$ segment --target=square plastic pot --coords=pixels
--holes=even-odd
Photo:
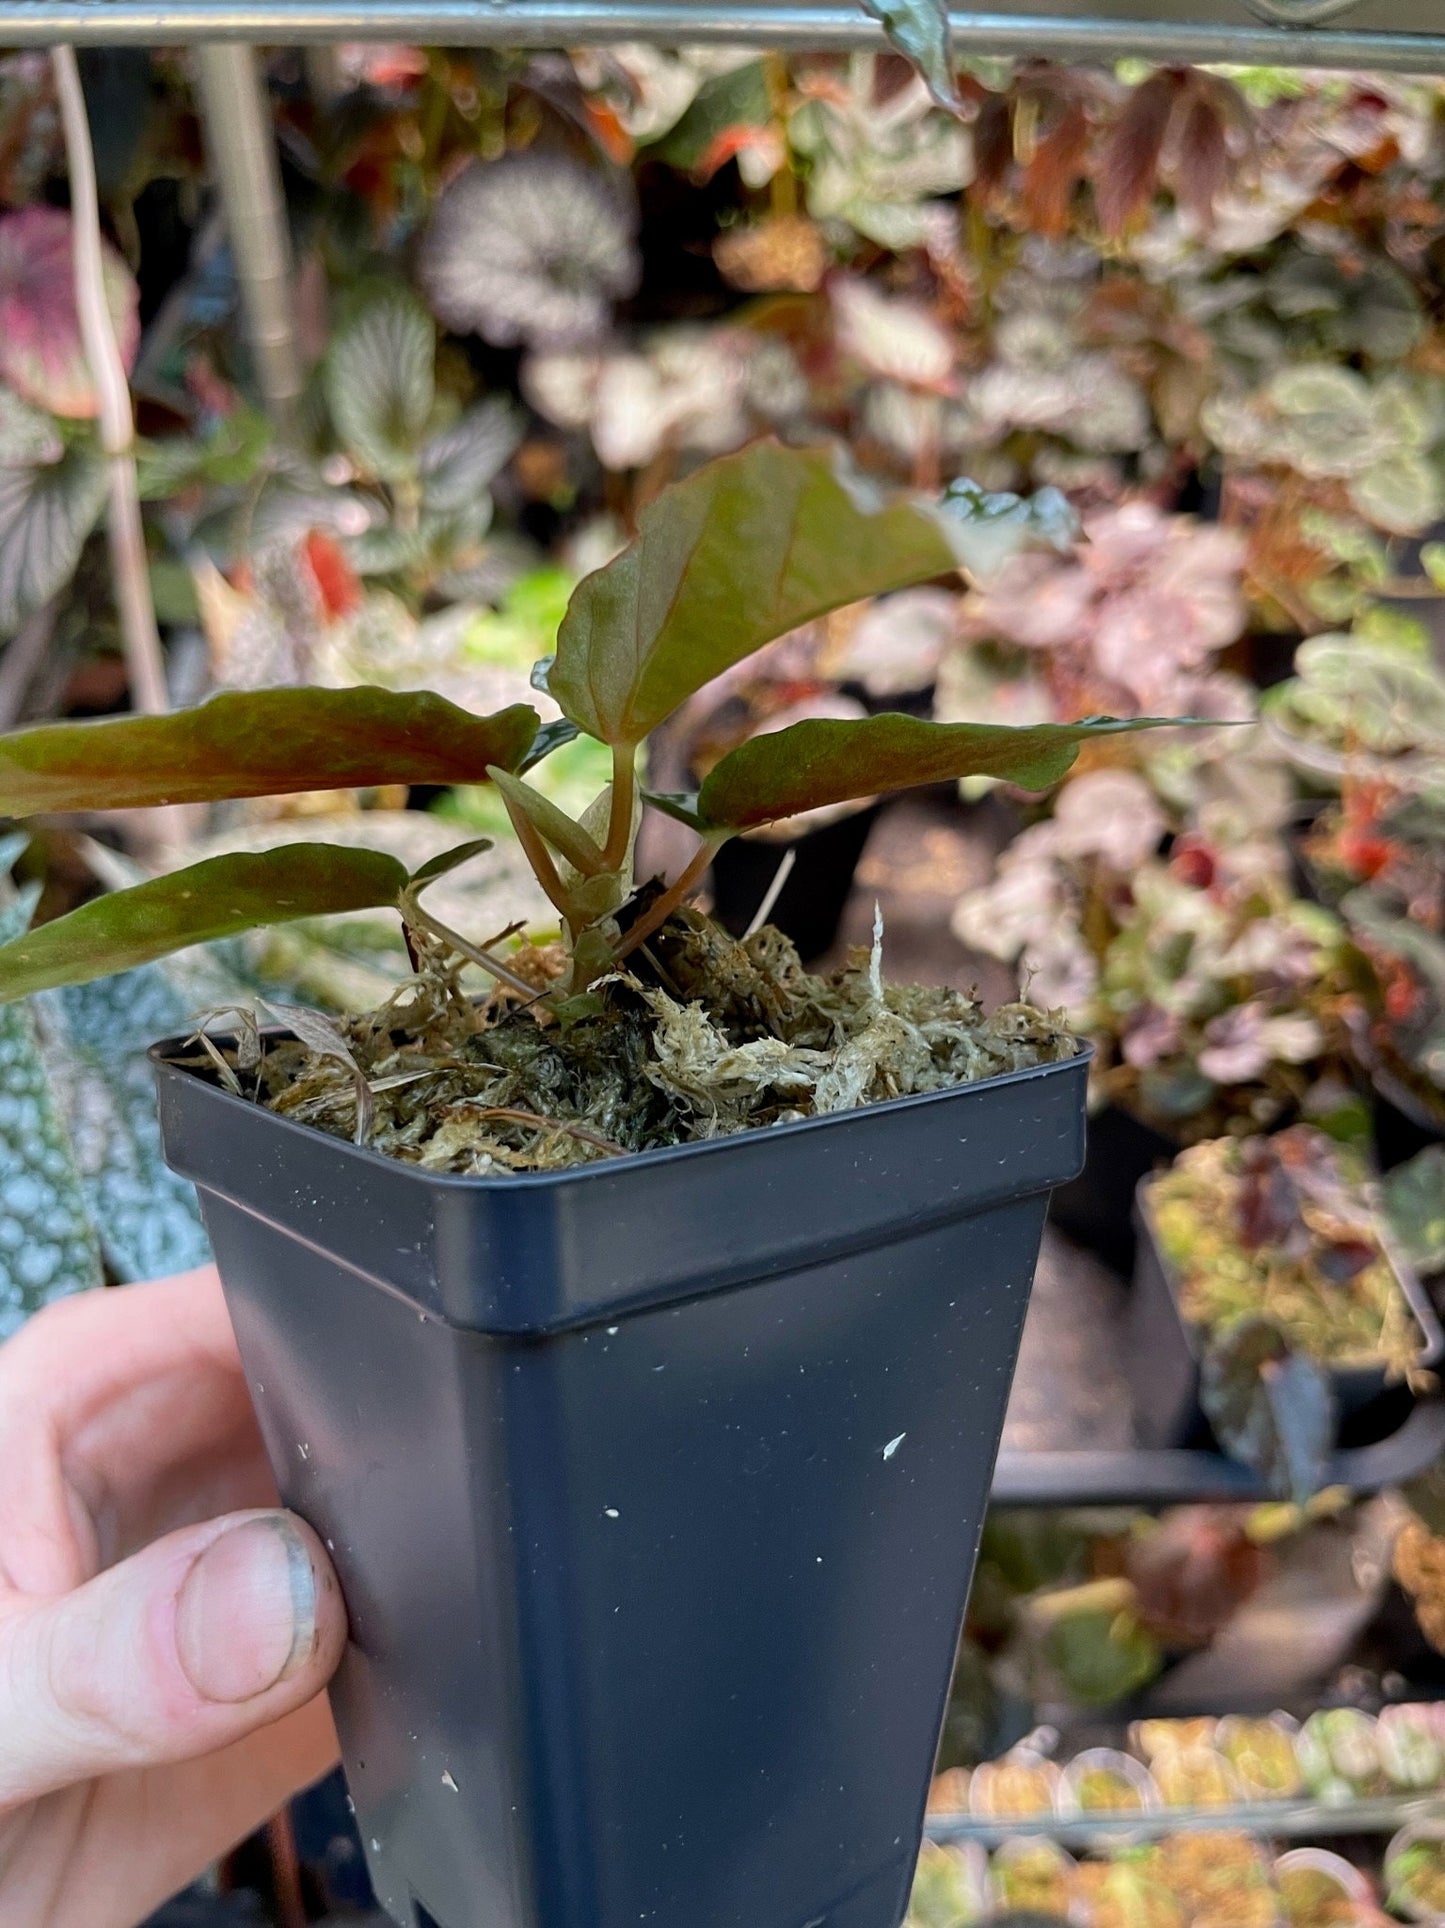
[[[1215,1437],[1200,1402],[1201,1344],[1199,1332],[1184,1317],[1180,1302],[1180,1280],[1160,1244],[1149,1203],[1150,1179],[1138,1186],[1136,1203],[1137,1249],[1129,1315],[1128,1367],[1138,1442],[1144,1447],[1213,1446]],[[1398,1432],[1415,1404],[1408,1386],[1390,1381],[1383,1364],[1336,1365],[1328,1371],[1337,1417],[1336,1445],[1357,1448]],[[1416,1279],[1402,1269],[1398,1280],[1422,1340],[1417,1362],[1423,1369],[1437,1361],[1445,1342],[1433,1307]]]
[[[199,1190],[279,1490],[333,1550],[352,1634],[331,1694],[370,1872],[383,1906],[409,1928],[896,1928],[904,1912],[938,1736],[1050,1189],[1082,1163],[1086,1057],[941,1093],[555,1174],[469,1179],[429,1174],[284,1120],[169,1062],[156,1050],[166,1156]]]

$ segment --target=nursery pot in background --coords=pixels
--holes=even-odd
[[[556,1173],[473,1179],[427,1173],[280,1118],[176,1064],[177,1043],[156,1050],[166,1156],[199,1192],[280,1493],[333,1551],[352,1635],[331,1692],[351,1791],[377,1895],[404,1928],[894,1928],[906,1904],[952,1667],[1050,1190],[1082,1163],[1087,1056],[934,1094]]]
[[[741,937],[749,928],[789,851],[795,857],[793,866],[768,911],[766,920],[790,937],[805,964],[823,955],[834,943],[852,888],[856,869],[882,806],[874,804],[842,815],[789,839],[741,836],[730,839],[715,853],[711,868],[714,918],[734,936]]]
[[[1200,1401],[1200,1336],[1181,1311],[1179,1280],[1158,1239],[1149,1202],[1150,1180],[1140,1182],[1136,1201],[1137,1250],[1130,1301],[1128,1363],[1138,1442],[1146,1448],[1213,1445],[1213,1433]],[[1326,1366],[1337,1418],[1337,1444],[1348,1448],[1372,1443],[1397,1431],[1411,1410],[1414,1400],[1407,1385],[1390,1382],[1383,1364],[1365,1363]],[[1437,1361],[1445,1343],[1434,1309],[1417,1280],[1402,1270],[1398,1282],[1422,1339],[1418,1362],[1423,1368]]]

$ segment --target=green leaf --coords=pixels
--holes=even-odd
[[[69,581],[79,561],[83,545],[101,512],[107,489],[106,461],[85,447],[70,447],[59,461],[37,466],[0,467],[0,632],[11,632]]]
[[[54,464],[62,458],[64,445],[54,419],[26,403],[10,388],[0,385],[0,468],[19,468]]]
[[[65,1126],[40,1051],[33,1014],[27,1006],[15,1005],[0,1011],[0,1341],[15,1331],[32,1313],[51,1300],[101,1283],[100,1256]],[[0,943],[25,930],[34,900],[22,896],[0,911]]]
[[[493,397],[470,409],[451,427],[434,435],[420,453],[420,471],[426,508],[436,514],[467,508],[486,490],[513,453],[521,439],[523,424],[507,402]]]
[[[449,873],[475,857],[494,848],[494,840],[485,837],[470,840],[439,853],[424,862],[409,875],[408,888],[417,889]]]
[[[1445,503],[1439,478],[1430,462],[1417,451],[1400,448],[1349,483],[1351,501],[1366,518],[1376,526],[1396,534],[1415,534],[1437,522]]]
[[[0,738],[0,815],[126,808],[395,783],[446,785],[481,781],[489,764],[511,768],[527,753],[539,725],[531,707],[517,704],[489,717],[478,717],[429,692],[394,692],[360,686],[354,689],[284,688],[218,694],[195,708],[156,717],[130,717],[36,726]]]
[[[156,960],[176,950],[255,928],[333,913],[393,905],[408,881],[405,866],[381,852],[316,844],[292,844],[263,853],[223,855],[89,902],[76,910],[0,946],[0,1004],[61,985],[78,983]]]
[[[1002,556],[1039,539],[1042,531],[1025,517],[1001,518],[986,497],[973,503],[961,491],[950,506],[885,490],[828,448],[796,449],[765,441],[708,464],[658,497],[640,516],[638,534],[623,552],[578,585],[559,632],[556,659],[548,674],[548,690],[578,727],[608,743],[638,744],[696,689],[785,632],[834,608],[966,568],[995,566]],[[1043,523],[1052,526],[1052,499]]]
[[[1423,544],[1420,555],[1421,566],[1426,576],[1435,588],[1445,592],[1445,542],[1434,541]]]
[[[585,828],[537,789],[495,767],[489,774],[509,809],[522,813],[552,848],[584,875],[594,875],[603,868],[603,851]]]
[[[963,111],[954,76],[947,0],[860,0],[865,12],[880,22],[893,46],[919,71],[937,104],[958,115]]]
[[[434,404],[435,329],[429,315],[411,291],[397,287],[368,301],[335,337],[323,367],[323,389],[337,436],[359,467],[382,480],[393,481],[414,475]]]
[[[1091,718],[1077,723],[1018,726],[970,723],[940,724],[900,714],[889,713],[858,720],[812,719],[750,739],[720,760],[703,784],[698,799],[698,816],[705,827],[735,831],[783,819],[814,808],[920,785],[987,775],[1035,792],[1049,788],[1067,773],[1083,743],[1095,736],[1189,724],[1190,718]]]
[[[566,718],[556,718],[541,725],[525,757],[517,767],[518,774],[525,774],[555,752],[578,740],[580,733],[576,725]],[[538,684],[534,676],[532,685],[545,691],[545,683]]]
[[[1034,1598],[1025,1609],[1025,1625],[1056,1685],[1068,1699],[1086,1707],[1110,1706],[1146,1684],[1159,1670],[1163,1659],[1158,1645],[1140,1623],[1134,1587],[1124,1578],[1109,1577]]]
[[[1201,1367],[1201,1403],[1224,1450],[1262,1474],[1277,1494],[1302,1505],[1326,1483],[1335,1430],[1335,1405],[1329,1380],[1319,1365],[1301,1354],[1291,1352],[1280,1329],[1264,1319],[1250,1317],[1209,1342]]]
[[[1445,1146],[1431,1143],[1406,1163],[1385,1174],[1379,1183],[1386,1218],[1408,1262],[1419,1272],[1426,1275],[1445,1270]]]
[[[67,1124],[81,1187],[108,1266],[123,1283],[159,1277],[206,1263],[210,1253],[193,1187],[169,1170],[162,1154],[153,1071],[146,1054],[155,1039],[187,1029],[194,1005],[158,966],[151,966],[50,992],[37,999],[45,1063]]]

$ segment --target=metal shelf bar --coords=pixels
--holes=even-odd
[[[228,39],[294,44],[371,39],[446,45],[570,46],[640,38],[664,45],[719,43],[828,49],[879,43],[880,30],[857,4],[797,4],[749,0],[744,5],[707,7],[684,0],[461,0],[177,0],[0,0],[0,45],[14,48],[49,44],[170,46]],[[1113,17],[1078,18],[998,12],[956,12],[951,16],[955,50],[961,54],[1106,60],[1126,55],[1152,61],[1253,64],[1445,73],[1445,31],[1395,33],[1330,26],[1289,28],[1208,22],[1198,24]]]
[[[1019,1835],[1044,1835],[1070,1847],[1094,1847],[1105,1841],[1152,1838],[1183,1831],[1239,1831],[1271,1838],[1327,1835],[1391,1833],[1408,1822],[1445,1823],[1445,1796],[1437,1792],[1421,1795],[1396,1794],[1330,1806],[1305,1798],[1246,1803],[1211,1809],[1160,1808],[1147,1814],[1093,1815],[1064,1821],[1048,1815],[1015,1821],[981,1821],[965,1814],[930,1814],[924,1828],[929,1839],[947,1844],[971,1840],[992,1847]]]
[[[993,1505],[1029,1508],[1101,1505],[1165,1506],[1206,1501],[1255,1502],[1274,1497],[1255,1472],[1215,1452],[1169,1448],[1116,1451],[1001,1452],[996,1463],[991,1496]],[[1433,1399],[1419,1402],[1396,1433],[1374,1444],[1335,1453],[1326,1483],[1343,1485],[1358,1493],[1370,1493],[1413,1477],[1445,1453],[1445,1400]]]

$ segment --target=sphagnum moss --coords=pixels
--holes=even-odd
[[[251,1072],[235,1071],[237,1085],[278,1112],[349,1139],[357,1137],[358,1073],[371,1093],[364,1143],[427,1169],[463,1174],[551,1170],[918,1094],[1074,1056],[1079,1046],[1057,1015],[1015,1003],[986,1014],[977,999],[956,989],[884,984],[876,945],[830,976],[807,972],[787,938],[769,927],[738,943],[694,913],[676,914],[634,964],[558,1007],[503,989],[478,1006],[461,994],[448,961],[429,956],[421,974],[378,1011],[337,1026],[350,1057],[297,1040],[269,1044]],[[543,987],[558,958],[536,950],[522,959]]]

